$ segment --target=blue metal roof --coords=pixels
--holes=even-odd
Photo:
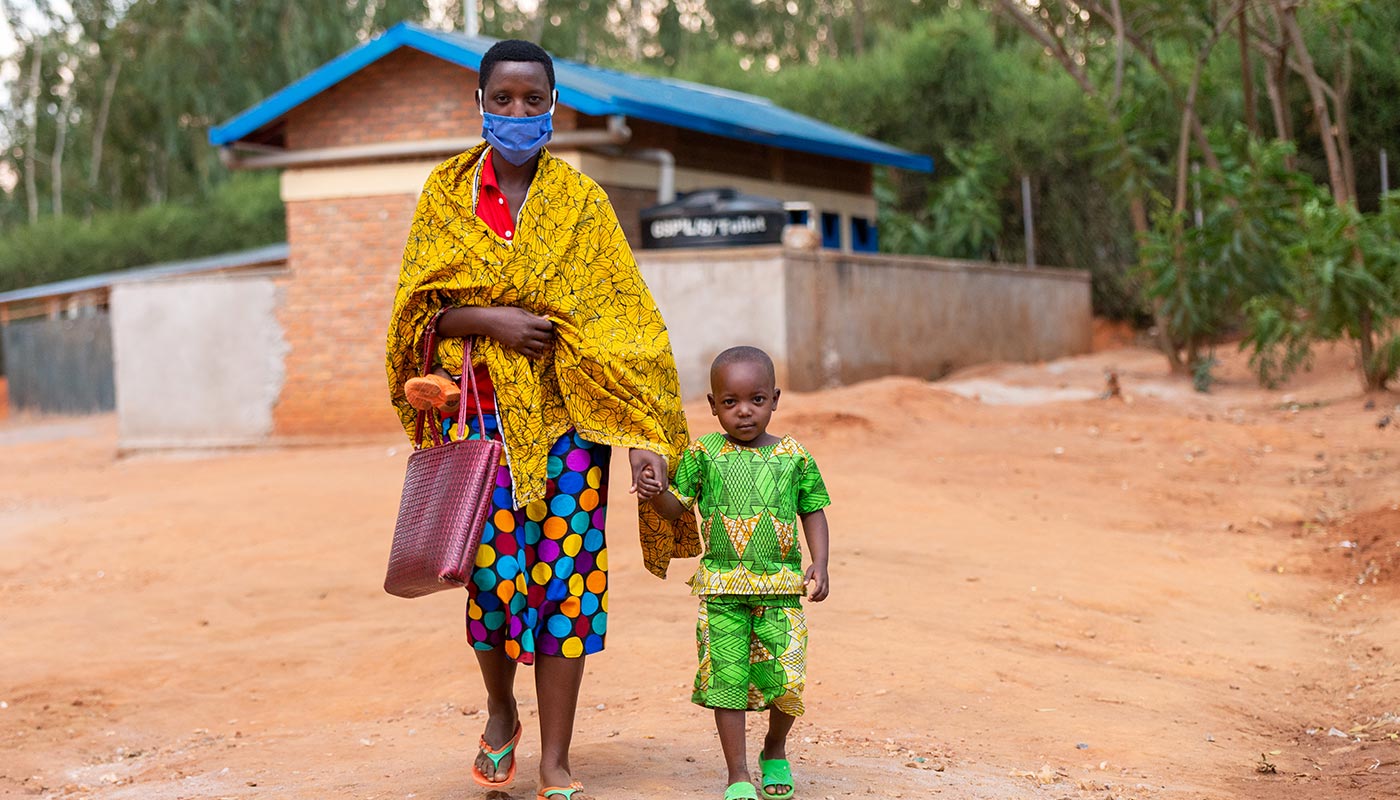
[[[193,259],[161,263],[97,274],[0,293],[0,304],[73,294],[109,287],[114,284],[167,277],[274,264],[287,261],[290,249],[286,242],[257,248]]]
[[[555,58],[556,83],[561,103],[592,116],[621,115],[734,139],[861,162],[887,165],[920,172],[932,172],[932,158],[912,153],[778,107],[764,98],[674,79],[636,75]],[[493,39],[432,30],[410,23],[400,23],[376,38],[340,56],[210,131],[208,140],[215,145],[227,145],[244,138],[393,51],[407,46],[475,71]]]

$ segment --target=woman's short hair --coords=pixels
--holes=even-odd
[[[495,66],[501,62],[533,62],[543,64],[551,91],[555,89],[555,74],[552,60],[547,52],[536,44],[523,40],[511,39],[499,41],[490,48],[483,57],[479,69],[479,87],[484,90]]]

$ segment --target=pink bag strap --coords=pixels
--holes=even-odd
[[[466,410],[469,397],[475,407],[478,426],[483,438],[491,438],[485,429],[478,389],[471,360],[472,338],[465,336],[462,372],[460,379],[461,396],[457,423],[457,440],[464,440],[466,435]],[[449,309],[445,308],[436,313],[425,330],[423,353],[424,359],[421,375],[426,377],[431,371],[437,346],[437,327],[441,317]],[[423,431],[426,415],[426,411],[418,410],[416,416],[414,442],[415,450],[423,448]],[[442,444],[440,425],[432,425],[433,445]]]

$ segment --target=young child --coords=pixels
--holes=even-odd
[[[697,630],[699,661],[692,701],[713,710],[729,774],[725,800],[759,799],[746,764],[746,712],[769,709],[769,726],[759,761],[764,798],[792,798],[794,786],[786,750],[787,738],[797,716],[802,715],[807,631],[801,597],[820,603],[828,594],[828,528],[823,509],[830,501],[813,456],[792,437],[770,434],[767,427],[780,399],[772,361],[761,349],[737,346],[721,353],[712,364],[710,406],[725,432],[705,435],[693,443],[680,458],[673,487],[668,490],[657,476],[647,472],[638,483],[638,496],[671,520],[698,502],[705,551],[696,574],[689,581],[693,594],[701,597]],[[804,573],[795,528],[800,516],[812,562]]]

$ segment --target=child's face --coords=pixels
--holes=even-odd
[[[741,361],[721,366],[712,375],[712,392],[708,397],[712,411],[732,440],[744,443],[751,442],[764,435],[772,415],[776,408],[780,393],[763,365]]]

